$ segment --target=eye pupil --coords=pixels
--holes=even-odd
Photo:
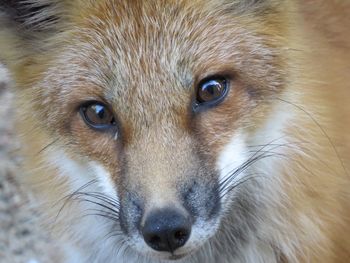
[[[92,108],[96,115],[102,120],[105,118],[105,111],[104,106],[100,105],[96,104],[98,105],[93,105]]]

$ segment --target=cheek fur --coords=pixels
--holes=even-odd
[[[67,153],[62,150],[52,150],[48,156],[48,162],[57,167],[58,173],[63,179],[68,181],[71,188],[69,192],[73,192],[85,186],[84,191],[100,192],[103,194],[116,198],[118,197],[116,188],[114,183],[112,177],[111,173],[107,171],[102,164],[95,161],[77,161],[70,157]]]
[[[96,162],[92,162],[91,161],[90,166],[97,179],[99,187],[100,187],[104,194],[108,195],[115,198],[119,195],[118,194],[116,188],[111,175],[102,165]]]
[[[235,135],[233,135],[229,142],[223,147],[218,156],[216,166],[219,172],[219,182],[222,183],[222,187],[220,189],[220,197],[223,198],[222,201],[223,202],[227,199],[227,195],[225,193],[231,188],[238,184],[246,176],[246,172],[240,169],[245,163],[248,159],[247,148],[245,141],[245,136],[241,132],[237,131]]]
[[[215,107],[199,113],[194,120],[195,132],[197,133],[203,149],[206,153],[210,148],[210,154],[214,156],[219,156],[224,149],[225,145],[229,144],[232,139],[233,134],[235,134],[239,128],[244,126],[244,120],[248,117],[254,106],[254,101],[249,96],[248,91],[241,81],[231,80],[231,87],[229,93],[223,102]]]
[[[108,167],[114,180],[116,177],[119,173],[121,168],[122,162],[122,144],[120,136],[116,139],[116,133],[120,133],[117,129],[109,131],[100,131],[94,130],[88,127],[82,119],[80,115],[77,112],[75,118],[71,122],[69,130],[69,134],[63,134],[67,136],[73,151],[78,152],[81,156],[85,156],[91,160],[95,160],[99,163],[105,167]],[[99,171],[102,169],[98,169]]]

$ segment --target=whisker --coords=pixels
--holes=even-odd
[[[84,214],[83,217],[92,216],[101,216],[101,217],[109,219],[113,221],[117,221],[118,219],[112,216],[107,215],[109,214],[95,213],[87,213],[89,214]]]
[[[336,147],[331,138],[322,126],[315,118],[312,114],[307,111],[302,107],[296,104],[285,100],[280,98],[276,98],[276,99],[292,106],[293,106],[307,115],[321,131],[328,141],[333,149],[333,150],[337,157],[345,173],[349,176],[348,170],[347,169]]]
[[[277,146],[286,147],[284,146],[290,147],[294,145],[296,145],[301,144],[299,145],[306,144],[310,144],[310,142],[306,141],[297,141],[295,142],[289,142],[281,144],[276,143],[260,144],[254,145],[250,145],[246,146],[249,148],[253,148],[260,147],[268,145],[273,146]],[[282,138],[281,136],[280,139]]]
[[[58,203],[63,201],[64,199],[64,202],[60,209],[59,210],[55,218],[54,222],[56,222],[59,216],[62,211],[73,198],[75,195],[77,193],[85,189],[93,184],[94,184],[98,181],[96,180],[95,179],[88,182],[82,186],[80,187],[72,193],[64,197],[55,203],[53,206],[56,206]]]
[[[228,185],[224,188],[221,191],[220,198],[223,198],[230,192],[234,189],[235,189],[242,184],[246,182],[255,178],[259,177],[260,175],[259,173],[255,173],[253,174],[247,175],[246,177],[242,178],[237,181],[236,181],[234,185]]]
[[[56,139],[48,144],[39,151],[38,150],[37,154],[40,154],[47,150],[47,149],[53,145],[60,140],[59,139],[58,137],[57,139]]]
[[[120,202],[117,200],[107,196],[103,194],[101,194],[97,192],[78,192],[74,194],[78,197],[82,196],[86,196],[98,199],[98,200],[103,201],[108,204],[114,207],[120,207]]]
[[[119,213],[115,212],[117,213],[111,213],[101,209],[91,208],[87,208],[89,209],[85,209],[84,211],[91,212],[95,212],[100,214],[107,215],[114,219],[116,221],[120,220],[119,219]]]
[[[250,158],[246,161],[240,166],[235,170],[234,170],[230,176],[224,178],[226,179],[219,183],[219,191],[221,191],[220,189],[231,182],[239,175],[243,172],[245,171],[252,165],[260,160],[268,158],[273,156],[277,156],[279,155],[283,156],[283,154],[270,154],[262,153],[259,155],[254,157],[255,158]]]
[[[96,201],[91,200],[84,198],[80,198],[77,200],[82,201],[84,201],[100,206],[106,209],[115,213],[119,213],[118,211],[113,208],[110,207],[104,204],[100,203]]]

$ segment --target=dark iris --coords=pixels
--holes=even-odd
[[[212,77],[204,80],[200,82],[197,88],[195,107],[198,108],[202,106],[214,106],[220,103],[226,96],[228,92],[228,82],[226,78],[220,77]]]
[[[115,125],[115,118],[113,114],[104,104],[97,102],[91,102],[84,105],[80,108],[80,112],[85,122],[91,127],[98,129],[105,129],[110,128],[110,127]]]

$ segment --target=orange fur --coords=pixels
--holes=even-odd
[[[350,258],[350,131],[350,74],[350,24],[347,16],[350,6],[346,1],[323,2],[315,12],[315,1],[266,1],[269,8],[254,10],[243,6],[243,1],[185,1],[62,1],[54,0],[68,13],[56,31],[34,33],[43,43],[25,43],[21,36],[6,28],[0,31],[0,48],[7,48],[0,55],[6,60],[17,84],[18,128],[23,135],[26,177],[23,181],[32,187],[43,202],[43,208],[49,219],[55,218],[55,231],[65,242],[75,235],[69,232],[62,234],[62,229],[80,225],[75,216],[83,211],[73,201],[66,210],[51,205],[70,193],[70,179],[60,175],[60,165],[51,160],[59,157],[60,149],[64,149],[64,154],[81,166],[91,161],[99,162],[106,169],[121,200],[126,200],[130,192],[145,200],[145,215],[151,213],[152,209],[169,205],[184,210],[177,189],[188,187],[190,175],[207,183],[217,179],[213,174],[220,155],[236,133],[243,134],[253,144],[270,136],[268,123],[280,123],[280,115],[289,118],[281,129],[285,139],[279,158],[265,161],[258,171],[272,174],[273,185],[267,180],[257,181],[259,190],[268,192],[260,198],[272,198],[264,210],[268,218],[259,221],[263,227],[257,232],[257,244],[262,240],[272,248],[274,262],[302,262],[347,263]],[[220,74],[230,79],[231,89],[225,101],[216,107],[198,115],[188,112],[195,88],[202,79],[213,74]],[[90,100],[99,100],[112,106],[121,128],[120,139],[116,140],[110,133],[99,133],[87,127],[77,111],[81,102]],[[224,219],[217,233],[230,231],[228,219]],[[223,2],[236,3],[230,10]],[[247,254],[240,262],[251,262]],[[41,45],[43,50],[38,54],[36,45]]]

